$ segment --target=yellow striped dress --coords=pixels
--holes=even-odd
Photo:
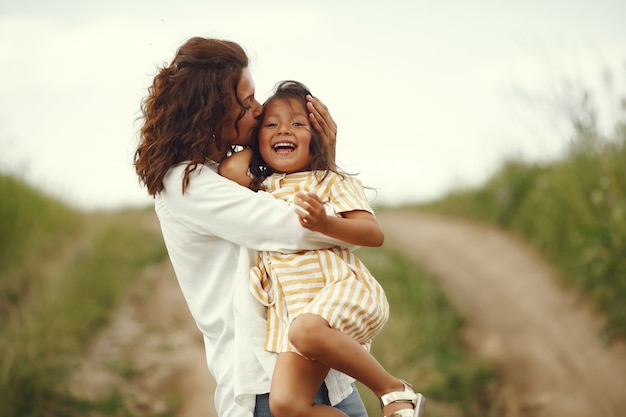
[[[388,319],[389,311],[388,303],[383,289],[362,262],[348,248],[334,247],[329,249],[300,251],[294,253],[260,252],[257,266],[251,269],[250,280],[252,293],[259,301],[268,307],[267,332],[265,349],[272,352],[298,351],[289,343],[287,335],[290,323],[301,313],[315,313],[327,320],[330,326],[351,336],[369,350],[373,336],[378,334]],[[324,179],[321,173],[299,172],[291,174],[274,174],[264,181],[265,189],[277,198],[292,202],[299,191],[314,192],[337,214],[355,210],[363,210],[373,213],[365,195],[361,182],[355,177],[341,176],[330,171]]]

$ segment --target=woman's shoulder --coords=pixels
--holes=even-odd
[[[217,172],[218,164],[211,161],[203,164],[199,164],[195,167],[190,167],[190,172],[188,178],[190,188],[195,184],[213,180],[220,177]],[[185,173],[189,166],[189,161],[183,161],[170,167],[163,179],[164,191],[174,189],[179,190],[182,186]]]
[[[194,167],[191,167],[192,170],[191,173],[196,175],[200,175],[207,172],[211,174],[217,174],[219,163],[212,161],[207,161],[202,164],[198,164]],[[182,175],[190,164],[190,161],[182,161],[170,167],[166,175],[174,174],[175,175],[181,174]]]

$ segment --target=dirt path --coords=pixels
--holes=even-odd
[[[502,374],[502,404],[506,417],[619,417],[626,415],[626,350],[622,346],[604,347],[598,337],[601,323],[579,302],[556,284],[553,272],[539,257],[513,238],[503,233],[477,225],[435,216],[411,213],[386,213],[378,215],[386,233],[386,246],[397,249],[418,262],[439,279],[445,292],[467,320],[466,340],[480,354],[497,364]],[[182,406],[177,417],[214,416],[212,401],[214,385],[207,372],[200,335],[189,315],[169,263],[146,272],[135,292],[123,306],[113,323],[93,347],[83,369],[75,378],[74,389],[90,397],[117,387],[131,410],[140,415],[147,415],[167,411],[178,400]]]
[[[81,370],[76,374],[72,383],[72,390],[82,397],[96,399],[115,390],[120,393],[126,407],[135,415],[170,415],[169,411],[180,406],[177,417],[216,417],[213,404],[214,382],[208,371],[201,336],[190,315],[169,262],[145,271],[132,294],[121,307],[110,326],[104,330],[90,350]]]
[[[623,346],[604,347],[598,337],[601,324],[588,309],[556,284],[554,273],[543,260],[515,239],[501,232],[468,223],[430,215],[417,215],[413,213],[388,213],[379,216],[385,230],[387,246],[395,248],[416,260],[439,279],[446,293],[468,322],[467,340],[476,351],[498,364],[502,374],[502,392],[506,416],[585,417],[618,417],[626,415],[626,353]]]

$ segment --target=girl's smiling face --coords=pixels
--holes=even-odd
[[[263,118],[260,125],[258,137],[260,154],[266,164],[276,172],[281,173],[290,173],[310,170],[311,158],[310,145],[312,137],[312,132],[307,111],[297,99],[281,98],[272,101],[265,106]]]

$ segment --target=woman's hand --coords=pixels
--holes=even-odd
[[[296,212],[299,218],[300,223],[304,228],[322,233],[324,232],[327,226],[328,218],[322,201],[317,194],[300,192],[296,197],[295,202]]]
[[[307,106],[309,113],[309,118],[315,130],[320,133],[329,154],[330,160],[334,162],[335,160],[336,149],[337,127],[336,123],[330,114],[326,105],[324,105],[318,98],[309,95],[307,98]]]

